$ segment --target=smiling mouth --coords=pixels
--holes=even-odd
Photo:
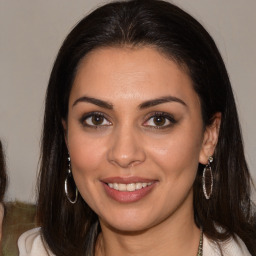
[[[144,179],[137,177],[124,178],[118,177],[114,177],[102,180],[102,183],[106,193],[110,198],[120,203],[132,203],[140,200],[147,196],[156,186],[157,181]]]
[[[147,187],[148,186],[152,185],[153,182],[143,183],[137,182],[139,183],[131,183],[127,184],[119,183],[107,183],[108,186],[113,189],[119,191],[128,192],[132,192],[138,190],[140,190]]]

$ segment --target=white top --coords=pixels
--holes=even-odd
[[[29,230],[21,235],[18,241],[19,255],[22,256],[54,256],[54,254],[50,251],[42,240],[40,232],[40,228],[37,228]],[[242,240],[238,238],[237,242],[233,239],[231,239],[225,243],[221,243],[221,246],[224,256],[251,256]],[[220,252],[217,246],[210,242],[204,235],[203,240],[203,256],[221,256]]]

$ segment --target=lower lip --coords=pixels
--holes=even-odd
[[[103,183],[104,188],[108,196],[116,201],[120,202],[121,203],[130,203],[135,202],[140,200],[149,194],[155,186],[156,183],[155,182],[150,185],[144,188],[137,190],[129,192],[127,191],[119,191],[109,187],[106,183]]]

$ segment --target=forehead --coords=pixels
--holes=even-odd
[[[163,96],[170,95],[188,100],[191,97],[198,102],[198,98],[193,88],[191,80],[186,71],[181,66],[152,47],[141,47],[137,48],[125,47],[110,47],[97,49],[89,53],[81,62],[78,69],[71,92],[70,99],[73,100],[78,97],[85,95],[93,97],[99,97],[104,100],[116,99],[125,100],[131,99],[141,101]]]

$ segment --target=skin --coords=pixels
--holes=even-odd
[[[129,47],[112,48],[98,49],[89,53],[80,65],[70,94],[68,120],[63,122],[68,150],[70,154],[73,176],[80,194],[88,204],[99,216],[102,232],[98,239],[96,249],[96,255],[164,255],[196,255],[199,242],[200,231],[194,222],[193,211],[193,194],[192,187],[197,171],[198,163],[206,164],[209,156],[213,154],[217,140],[220,115],[216,114],[214,123],[209,127],[204,127],[201,114],[200,100],[193,88],[191,79],[182,68],[152,47],[133,48]],[[149,194],[136,202],[126,203],[118,202],[107,195],[102,183],[103,178],[116,177],[140,177],[149,179],[154,181],[154,185]],[[94,125],[92,118],[87,114],[95,111],[104,115],[100,125]],[[142,107],[143,103],[165,97],[172,97],[170,101]],[[87,102],[83,97],[95,98],[109,104],[108,109],[93,102]],[[157,123],[155,117],[156,111],[161,124]]]

